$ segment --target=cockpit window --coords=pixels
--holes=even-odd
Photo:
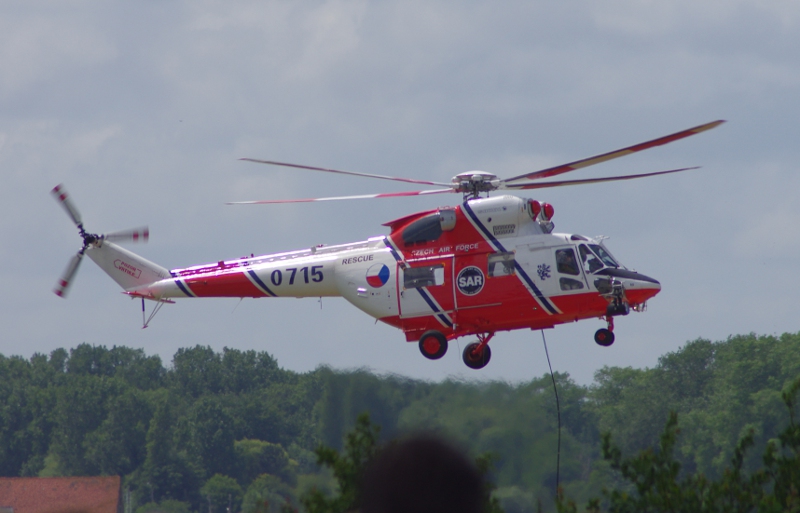
[[[593,273],[603,268],[603,264],[597,255],[595,255],[586,245],[582,244],[579,247],[579,251],[581,259],[583,263],[585,272],[589,273]]]
[[[605,266],[617,268],[620,266],[609,254],[602,246],[598,245],[591,244],[590,247],[593,250],[595,254],[599,256]]]

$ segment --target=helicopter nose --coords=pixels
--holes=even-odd
[[[661,288],[660,282],[653,278],[637,272],[624,269],[607,268],[597,272],[597,274],[604,274],[615,277],[624,286],[626,296],[629,302],[633,304],[643,303],[660,292]]]
[[[644,275],[639,275],[642,279],[635,279],[637,278],[622,280],[624,285],[628,299],[632,304],[643,303],[660,292],[661,286],[657,280]]]

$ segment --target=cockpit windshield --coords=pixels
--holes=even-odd
[[[620,266],[601,245],[591,244],[588,246],[593,250],[595,254],[599,256],[605,266],[617,268]]]
[[[579,247],[580,256],[583,263],[585,272],[590,273],[594,273],[605,267],[619,268],[619,265],[602,246],[595,244],[588,244],[590,245],[581,244]]]

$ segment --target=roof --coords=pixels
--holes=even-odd
[[[119,476],[107,477],[67,477],[31,478],[0,478],[0,509],[13,508],[13,513],[122,513],[121,482]]]

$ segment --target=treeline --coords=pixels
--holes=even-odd
[[[507,513],[552,509],[556,482],[557,414],[550,375],[524,383],[423,382],[395,376],[377,376],[364,370],[341,372],[325,368],[302,374],[280,368],[268,353],[225,348],[221,353],[200,346],[178,350],[170,365],[135,348],[81,345],[69,351],[62,349],[29,358],[0,356],[0,476],[121,475],[135,505],[157,504],[172,511],[240,511],[254,511],[267,501],[275,512],[286,500],[297,508],[298,498],[312,489],[334,489],[333,477],[317,465],[314,451],[320,444],[341,449],[344,435],[352,429],[359,414],[367,411],[384,440],[418,429],[438,431],[475,454],[496,453],[494,478],[498,487],[495,493]],[[600,495],[601,489],[619,484],[619,477],[601,455],[601,434],[610,431],[625,455],[656,446],[672,410],[678,413],[680,431],[674,452],[684,472],[719,476],[735,453],[740,438],[752,431],[755,448],[745,453],[744,470],[759,466],[764,448],[790,421],[780,394],[800,375],[800,334],[758,336],[750,334],[718,342],[696,340],[662,357],[653,369],[606,367],[597,372],[593,385],[580,387],[565,374],[557,374],[562,424],[560,484],[578,504]]]

